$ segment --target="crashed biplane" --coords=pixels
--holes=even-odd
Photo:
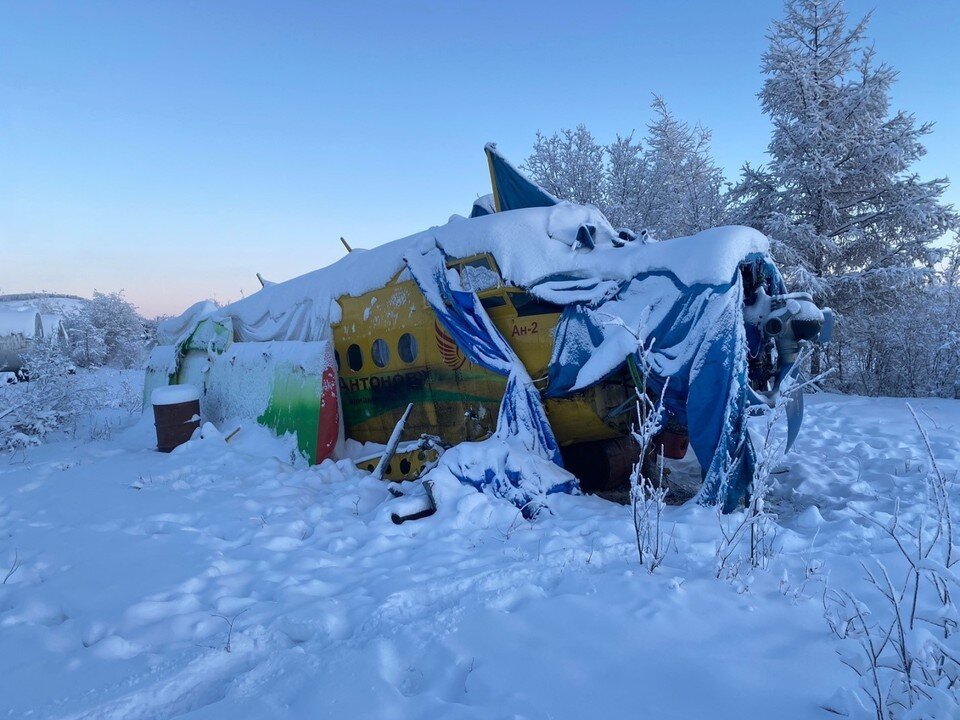
[[[667,455],[682,456],[689,445],[703,471],[699,500],[735,507],[748,490],[754,458],[745,422],[750,405],[769,401],[792,368],[802,341],[824,342],[829,334],[830,318],[804,294],[789,294],[768,254],[768,240],[746,226],[715,228],[690,237],[651,242],[626,229],[614,229],[597,208],[558,200],[525,178],[490,145],[486,147],[494,193],[475,202],[470,217],[453,217],[446,224],[369,250],[353,250],[332,265],[281,283],[266,283],[256,294],[221,308],[203,302],[160,326],[159,342],[148,364],[145,398],[159,385],[189,383],[202,389],[201,416],[215,422],[252,417],[279,433],[296,432],[299,447],[311,462],[348,457],[373,471],[382,447],[410,404],[400,448],[384,475],[391,480],[415,479],[427,472],[445,472],[524,507],[555,492],[614,488],[625,483],[640,454],[630,435],[638,386],[662,398],[665,416],[659,444]],[[791,442],[799,426],[799,397],[789,413]]]

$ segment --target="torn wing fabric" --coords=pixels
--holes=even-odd
[[[519,358],[488,317],[476,294],[452,287],[447,274],[445,257],[438,248],[434,247],[424,253],[414,251],[406,256],[407,265],[415,281],[440,322],[471,362],[508,378],[499,413],[495,438],[512,445],[520,444],[526,450],[562,468],[559,448],[549,423],[538,392]],[[534,500],[555,492],[569,492],[577,488],[576,480],[567,473],[552,474],[512,472],[504,475],[486,472],[479,475],[472,473],[459,479],[480,488],[487,487],[521,507]],[[548,477],[552,479],[545,484],[543,480]]]
[[[549,368],[547,397],[559,397],[592,385],[622,365],[631,355],[639,359],[638,346],[649,348],[647,386],[662,395],[666,415],[688,427],[691,444],[703,470],[704,482],[698,500],[711,504],[722,500],[725,511],[733,510],[748,491],[753,471],[753,451],[746,428],[746,412],[748,392],[742,288],[738,272],[726,285],[684,285],[669,272],[646,274],[623,284],[618,295],[593,307],[575,302],[566,306],[558,326],[553,356]]]
[[[742,287],[738,276],[724,295],[727,300],[720,315],[705,331],[705,336],[692,360],[686,406],[691,442],[704,470],[704,481],[696,499],[702,504],[722,503],[724,512],[732,512],[749,493],[755,466],[755,455],[747,427],[748,388]]]

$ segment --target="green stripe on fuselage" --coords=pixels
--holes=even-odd
[[[446,369],[438,370],[433,368],[429,370],[415,370],[403,373],[387,373],[380,375],[353,377],[340,377],[340,391],[346,429],[386,414],[393,415],[408,405],[451,403],[466,405],[499,405],[505,387],[506,379],[493,373],[481,370],[467,371]]]
[[[259,423],[271,428],[280,436],[290,431],[296,434],[299,448],[313,465],[316,461],[318,430],[320,416],[322,389],[322,376],[310,376],[298,371],[290,372],[289,368],[278,368],[275,373],[271,394],[267,408],[257,420]]]

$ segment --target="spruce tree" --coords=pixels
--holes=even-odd
[[[737,219],[760,229],[772,238],[774,254],[794,288],[810,291],[842,313],[855,313],[923,278],[941,255],[933,243],[958,226],[958,215],[941,200],[947,179],[921,180],[911,166],[926,152],[921,139],[931,131],[932,123],[917,123],[913,115],[903,111],[890,112],[890,89],[898,74],[891,66],[876,62],[874,48],[865,41],[869,15],[851,27],[842,0],[788,0],[784,19],[774,22],[761,66],[766,78],[760,96],[763,110],[774,123],[767,166],[746,167],[733,195],[739,203]]]

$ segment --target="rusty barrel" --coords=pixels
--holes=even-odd
[[[160,387],[152,391],[151,398],[154,413],[157,438],[157,449],[162,452],[169,452],[190,439],[193,433],[200,426],[200,416],[199,391],[195,386],[183,384]]]
[[[678,460],[683,459],[686,455],[689,444],[689,436],[684,432],[676,432],[669,427],[653,438],[652,447],[655,454],[663,453],[664,457]]]

